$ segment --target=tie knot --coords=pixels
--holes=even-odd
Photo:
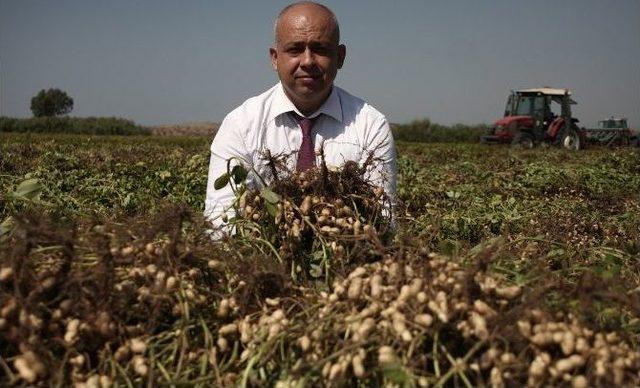
[[[291,113],[299,125],[302,131],[304,137],[305,136],[309,136],[315,120],[316,120],[318,116],[317,116],[313,118],[307,118],[299,115],[295,112],[292,111]]]

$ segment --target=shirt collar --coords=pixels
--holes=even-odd
[[[330,116],[339,122],[343,122],[343,115],[339,95],[338,97],[337,88],[333,85],[330,95],[320,108],[309,116],[309,118],[313,118],[323,114]],[[293,111],[304,117],[286,95],[283,87],[281,83],[279,83],[276,88],[274,98],[271,109],[270,120],[274,119],[280,115]]]

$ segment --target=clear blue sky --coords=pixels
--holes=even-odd
[[[516,1],[512,0],[426,1],[331,1],[324,2],[335,12],[341,24],[342,40],[347,46],[347,60],[335,83],[372,103],[394,122],[406,122],[423,116],[445,124],[491,122],[500,116],[509,89],[546,85],[572,88],[578,103],[574,113],[588,127],[607,115],[628,116],[633,127],[640,127],[640,0]],[[30,117],[29,100],[42,88],[57,87],[67,91],[75,100],[74,116],[122,116],[143,124],[164,124],[188,121],[221,121],[225,114],[247,98],[265,90],[277,81],[268,59],[274,16],[288,1],[194,1],[0,0],[0,113],[7,116]]]

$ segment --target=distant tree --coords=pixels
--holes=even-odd
[[[74,102],[72,98],[68,96],[66,92],[56,88],[51,88],[47,90],[43,89],[35,96],[31,100],[31,111],[35,117],[49,117],[67,114],[72,111]]]

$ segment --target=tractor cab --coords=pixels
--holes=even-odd
[[[540,89],[532,89],[513,91],[511,95],[509,96],[505,110],[505,117],[512,116],[530,116],[536,119],[543,120],[549,117],[565,115],[571,117],[570,105],[577,103],[570,98],[571,92],[563,89],[556,89],[542,88]]]
[[[571,106],[577,103],[570,98],[571,92],[566,89],[537,88],[513,91],[508,99],[503,120],[508,125],[519,127],[529,132],[539,141],[545,140],[549,137],[554,137],[555,133],[548,133],[552,123],[559,121],[563,119],[569,122],[578,120],[572,120],[571,111]]]

